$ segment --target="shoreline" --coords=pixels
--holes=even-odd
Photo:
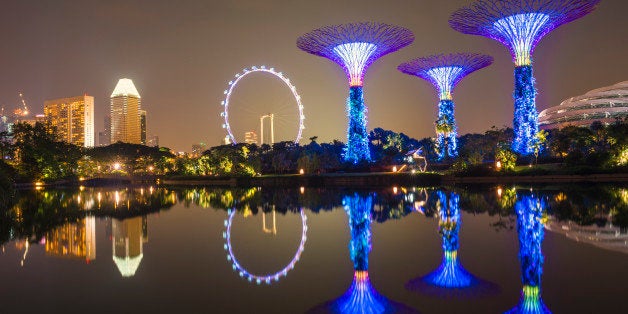
[[[457,176],[434,173],[399,173],[382,172],[378,173],[335,173],[315,175],[301,175],[297,174],[279,175],[268,175],[256,177],[215,177],[211,176],[145,177],[94,178],[81,181],[62,181],[42,184],[28,183],[15,183],[14,188],[19,189],[25,189],[45,187],[65,187],[69,188],[82,186],[89,187],[157,185],[168,186],[186,186],[241,187],[332,187],[336,188],[359,187],[385,187],[397,185],[402,186],[414,185],[419,186],[448,186],[482,184],[553,183],[584,183],[588,182],[601,183],[609,183],[628,182],[628,173],[576,174],[526,175],[476,176]]]

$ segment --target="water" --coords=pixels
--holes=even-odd
[[[501,313],[515,308],[560,313],[627,313],[628,245],[628,189],[622,186],[568,186],[432,188],[402,187],[367,190],[282,189],[187,189],[141,188],[22,191],[16,205],[0,217],[0,279],[0,313],[168,313],[265,313],[342,312]]]

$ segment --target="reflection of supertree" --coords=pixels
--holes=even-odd
[[[491,283],[475,277],[465,270],[458,260],[459,238],[459,233],[461,224],[460,201],[460,196],[453,192],[447,192],[440,190],[435,193],[437,195],[435,205],[439,221],[439,232],[442,237],[443,258],[440,266],[434,271],[424,276],[409,281],[406,285],[407,289],[414,290],[429,294],[433,294],[437,296],[444,296],[449,295],[451,291],[461,296],[467,294],[476,296],[480,294],[490,294],[498,291],[498,287]]]
[[[388,300],[377,292],[370,282],[368,268],[368,257],[371,250],[371,215],[373,208],[373,196],[369,195],[363,196],[356,193],[352,195],[344,197],[343,202],[344,208],[348,216],[351,233],[351,240],[349,245],[350,255],[354,265],[354,273],[352,285],[341,297],[329,303],[324,305],[324,308],[330,310],[335,313],[387,313],[400,312],[411,313],[415,311],[401,304]],[[316,308],[311,312],[318,312],[321,308]]]
[[[551,313],[541,300],[541,279],[544,257],[542,253],[541,247],[544,236],[543,215],[545,204],[543,200],[532,195],[527,195],[520,195],[515,205],[515,210],[517,217],[517,228],[520,248],[519,255],[521,266],[521,277],[523,285],[521,300],[517,306],[507,313]]]
[[[486,67],[492,63],[493,58],[485,55],[465,53],[458,53],[446,55],[437,55],[415,59],[399,65],[398,69],[402,72],[410,75],[414,75],[424,79],[432,83],[437,90],[439,95],[438,116],[436,124],[438,155],[440,159],[457,156],[457,145],[456,141],[457,129],[454,114],[454,104],[452,96],[453,90],[459,81],[469,74],[479,69]]]
[[[371,160],[368,144],[367,129],[367,110],[363,96],[363,78],[367,68],[376,60],[382,56],[406,46],[413,42],[414,36],[410,30],[401,27],[379,23],[353,23],[349,24],[328,26],[314,30],[304,35],[297,40],[297,47],[309,53],[327,58],[342,66],[349,80],[350,89],[347,104],[347,111],[349,120],[347,140],[344,156],[345,161],[355,163]]]
[[[513,125],[515,135],[512,146],[513,150],[521,154],[530,155],[533,151],[533,146],[538,128],[538,114],[535,103],[536,91],[532,68],[532,55],[535,47],[540,39],[557,27],[581,17],[591,12],[600,1],[598,0],[479,0],[468,7],[464,7],[453,13],[449,21],[451,27],[461,33],[485,36],[500,42],[509,49],[515,63],[515,88],[513,96],[515,103]]]

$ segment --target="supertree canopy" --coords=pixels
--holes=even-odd
[[[363,91],[363,78],[367,68],[376,60],[382,56],[395,51],[410,44],[414,41],[414,35],[410,30],[397,26],[379,23],[352,23],[348,24],[328,26],[314,30],[298,38],[296,46],[309,53],[327,58],[342,66],[348,78],[350,89],[347,104],[347,112],[349,120],[347,140],[344,155],[344,159],[355,164],[362,161],[370,161],[371,159],[368,143],[367,130],[367,108],[364,102]]]
[[[454,104],[452,96],[453,90],[459,81],[470,73],[487,66],[493,62],[493,58],[486,55],[466,53],[455,53],[457,54],[437,55],[414,59],[398,66],[398,70],[404,73],[422,78],[433,84],[437,90],[439,95],[438,116],[436,123],[437,141],[438,155],[440,159],[457,156],[457,130],[454,113]]]
[[[593,11],[600,0],[480,0],[467,7],[462,8],[453,13],[449,21],[450,26],[457,31],[467,34],[479,35],[491,38],[500,42],[509,49],[515,63],[515,89],[513,96],[515,103],[513,125],[515,136],[512,146],[513,150],[523,155],[529,155],[533,153],[533,147],[538,127],[538,114],[535,103],[536,91],[532,68],[532,54],[537,44],[544,36],[557,27],[581,17]]]
[[[523,285],[521,300],[517,306],[506,313],[551,313],[544,304],[541,298],[541,278],[544,259],[541,248],[542,243],[544,236],[544,231],[543,214],[545,206],[543,199],[536,197],[530,193],[517,195],[517,200],[515,204],[515,210],[517,217],[517,227],[519,242],[519,257],[521,269],[521,277]]]

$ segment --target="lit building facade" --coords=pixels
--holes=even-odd
[[[78,146],[89,147],[94,146],[94,96],[83,95],[74,97],[49,100],[44,101],[44,114],[48,123],[57,130],[58,139]]]
[[[124,78],[119,80],[111,96],[111,143],[122,142],[136,144],[142,143],[141,113],[141,98],[131,79]]]
[[[628,81],[624,81],[613,85],[596,89],[588,92],[583,95],[570,98],[564,101],[559,105],[543,110],[539,115],[539,124],[541,129],[548,129],[561,128],[567,126],[589,126],[595,121],[599,121],[605,124],[613,123],[618,119],[625,119],[628,115]]]
[[[68,223],[54,229],[46,234],[45,252],[49,255],[63,257],[82,258],[89,262],[96,259],[96,235],[95,218],[94,216],[83,219],[77,223]]]
[[[257,134],[253,131],[249,131],[251,132],[245,132],[245,143],[248,144],[257,144],[258,142],[258,138]]]

